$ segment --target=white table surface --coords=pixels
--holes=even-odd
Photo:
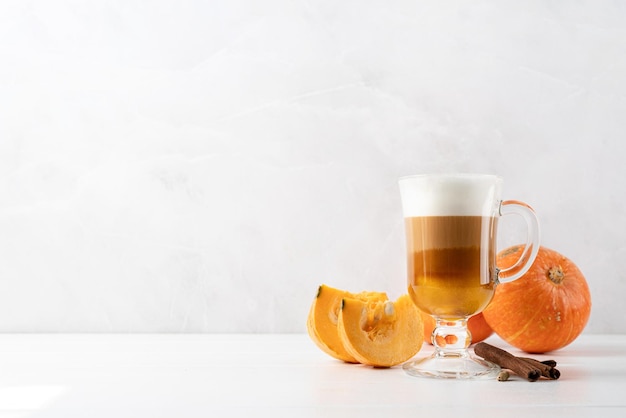
[[[541,359],[552,358],[556,360],[562,377],[557,381],[544,380],[530,382],[515,377],[507,382],[489,381],[454,381],[409,377],[400,368],[380,369],[342,363],[331,358],[315,347],[306,334],[258,335],[189,335],[23,334],[0,334],[0,417],[203,417],[254,416],[325,417],[419,417],[474,416],[491,417],[542,416],[587,417],[626,416],[626,335],[582,335],[568,347],[548,355],[532,356]],[[517,354],[521,354],[494,336],[488,342]],[[426,355],[433,349],[426,344],[418,356]]]

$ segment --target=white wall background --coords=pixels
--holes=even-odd
[[[505,178],[505,197],[525,200],[537,210],[542,224],[543,244],[569,256],[585,272],[595,301],[586,333],[626,332],[625,164],[626,146],[626,3],[618,1],[395,1],[279,0],[159,1],[5,0],[0,3],[0,331],[183,332],[304,332],[307,310],[320,282],[351,290],[387,290],[393,298],[404,291],[404,235],[396,178],[420,172],[465,171],[497,173]]]

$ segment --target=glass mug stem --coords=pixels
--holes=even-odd
[[[441,319],[436,319],[436,324],[431,336],[431,341],[435,349],[434,356],[439,358],[450,357],[465,357],[469,356],[467,349],[471,343],[471,334],[467,327],[467,319],[463,318],[455,321],[449,321]]]

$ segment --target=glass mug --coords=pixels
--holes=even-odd
[[[537,218],[532,208],[522,202],[501,200],[502,179],[498,176],[477,174],[435,174],[401,177],[399,181],[406,235],[408,292],[414,302],[421,310],[434,317],[436,325],[431,337],[434,349],[432,356],[404,363],[403,368],[410,375],[432,377],[467,379],[493,377],[500,371],[498,366],[471,355],[468,348],[471,343],[471,335],[467,328],[467,320],[484,309],[493,297],[497,284],[517,279],[527,272],[534,261],[539,249],[539,227]],[[521,215],[526,222],[528,233],[524,252],[516,264],[500,270],[496,264],[497,225],[500,217],[509,214]]]

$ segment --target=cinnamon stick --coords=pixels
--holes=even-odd
[[[518,375],[523,377],[532,382],[536,381],[542,376],[542,372],[536,366],[501,349],[483,342],[480,342],[475,345],[474,350],[475,354],[504,368],[509,369]]]
[[[542,376],[552,379],[557,380],[560,376],[560,371],[555,368],[557,362],[553,360],[541,361],[535,359],[524,357],[518,357],[521,359],[528,362],[532,365],[538,368],[541,372]]]
[[[547,365],[548,365],[552,367],[556,367],[557,366],[557,362],[554,360],[544,360],[540,362]]]

